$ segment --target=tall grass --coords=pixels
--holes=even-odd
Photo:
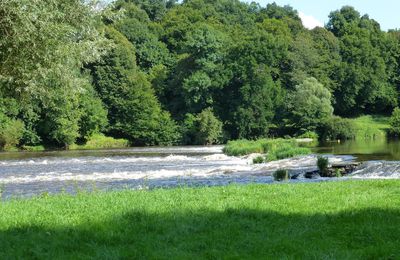
[[[383,139],[387,137],[387,133],[390,128],[389,121],[389,117],[368,115],[366,116],[362,116],[357,118],[351,119],[354,128],[355,134],[355,140],[364,140]]]
[[[243,140],[231,141],[225,146],[223,150],[225,154],[232,156],[241,156],[250,154],[254,153],[258,153],[267,154],[265,159],[269,161],[277,160],[294,157],[294,156],[310,154],[311,150],[305,147],[299,147],[298,142],[294,139],[261,139],[255,141]]]
[[[129,145],[129,141],[124,139],[113,139],[115,138],[105,136],[101,134],[96,134],[92,136],[91,136],[87,142],[83,145],[77,145],[75,144],[70,146],[69,149],[74,150],[83,150],[102,149],[122,148],[130,146]]]
[[[254,140],[256,141],[242,139],[242,140],[229,141],[225,147],[223,148],[223,152],[226,154],[230,156],[241,156],[250,154],[255,153],[264,153],[265,151],[264,146],[268,143],[269,139],[264,139]]]

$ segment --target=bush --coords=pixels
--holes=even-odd
[[[275,181],[284,181],[289,179],[289,174],[287,170],[283,169],[278,169],[280,170],[275,171],[273,175]]]
[[[195,139],[197,144],[211,145],[212,144],[218,143],[218,142],[222,135],[222,123],[214,114],[211,108],[207,108],[200,113],[197,117],[197,134]]]
[[[320,172],[321,177],[326,177],[328,172],[329,159],[324,157],[318,157],[317,161],[317,165]]]
[[[211,108],[207,108],[200,113],[196,115],[190,113],[186,114],[185,118],[181,126],[182,138],[182,144],[188,144],[209,145],[218,143],[222,137],[222,128],[223,124],[214,114]]]
[[[254,164],[259,164],[264,163],[265,160],[264,159],[262,156],[259,156],[253,159],[253,161]]]
[[[338,116],[333,116],[331,119],[326,122],[321,131],[324,139],[333,140],[342,140],[355,139],[356,135],[356,127],[354,123],[349,119],[345,119]]]
[[[19,143],[24,133],[24,124],[22,121],[18,120],[10,119],[6,116],[2,116],[0,119],[0,149],[10,150],[11,149],[15,148]]]
[[[396,135],[396,136],[400,135],[400,108],[396,107],[393,112],[391,117],[390,118],[389,122],[390,126],[390,132],[392,135]]]

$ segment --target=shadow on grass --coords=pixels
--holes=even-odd
[[[307,216],[298,214],[283,215],[274,212],[258,211],[243,209],[229,209],[221,212],[199,211],[192,212],[180,211],[170,214],[162,214],[134,211],[101,223],[91,222],[89,216],[86,225],[66,227],[49,228],[44,225],[27,226],[0,231],[0,259],[28,258],[33,259],[54,258],[98,258],[105,259],[137,258],[146,259],[163,258],[167,259],[176,258],[235,258],[239,259],[260,258],[355,259],[400,259],[400,211],[384,211],[380,209],[367,209],[362,211],[344,212],[337,214],[320,214]]]

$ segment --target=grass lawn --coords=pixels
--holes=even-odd
[[[379,181],[350,181],[326,183],[234,186],[206,188],[182,188],[167,190],[141,191],[126,191],[105,193],[81,194],[76,196],[62,195],[22,200],[0,202],[0,259],[73,259],[82,258],[105,259],[222,259],[280,259],[285,258],[324,259],[400,259],[400,180],[383,180]]]

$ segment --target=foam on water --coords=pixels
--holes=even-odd
[[[3,196],[38,194],[42,192],[58,192],[72,182],[77,182],[84,186],[90,183],[98,184],[107,189],[116,189],[124,187],[137,187],[146,183],[154,187],[172,187],[180,184],[180,180],[188,181],[194,185],[225,185],[232,182],[239,183],[246,183],[253,182],[262,183],[273,182],[271,175],[276,169],[284,168],[289,170],[304,171],[316,169],[316,156],[307,156],[260,164],[252,164],[252,156],[238,157],[232,157],[222,154],[222,145],[217,147],[143,148],[126,149],[124,153],[117,151],[98,156],[54,157],[49,156],[40,158],[6,161],[0,161],[0,185],[5,184],[5,192]],[[348,157],[330,157],[331,162],[337,162],[354,159]],[[154,153],[159,150],[163,152]]]
[[[362,164],[352,175],[355,178],[361,178],[382,179],[400,179],[400,162],[398,161],[370,161]]]

